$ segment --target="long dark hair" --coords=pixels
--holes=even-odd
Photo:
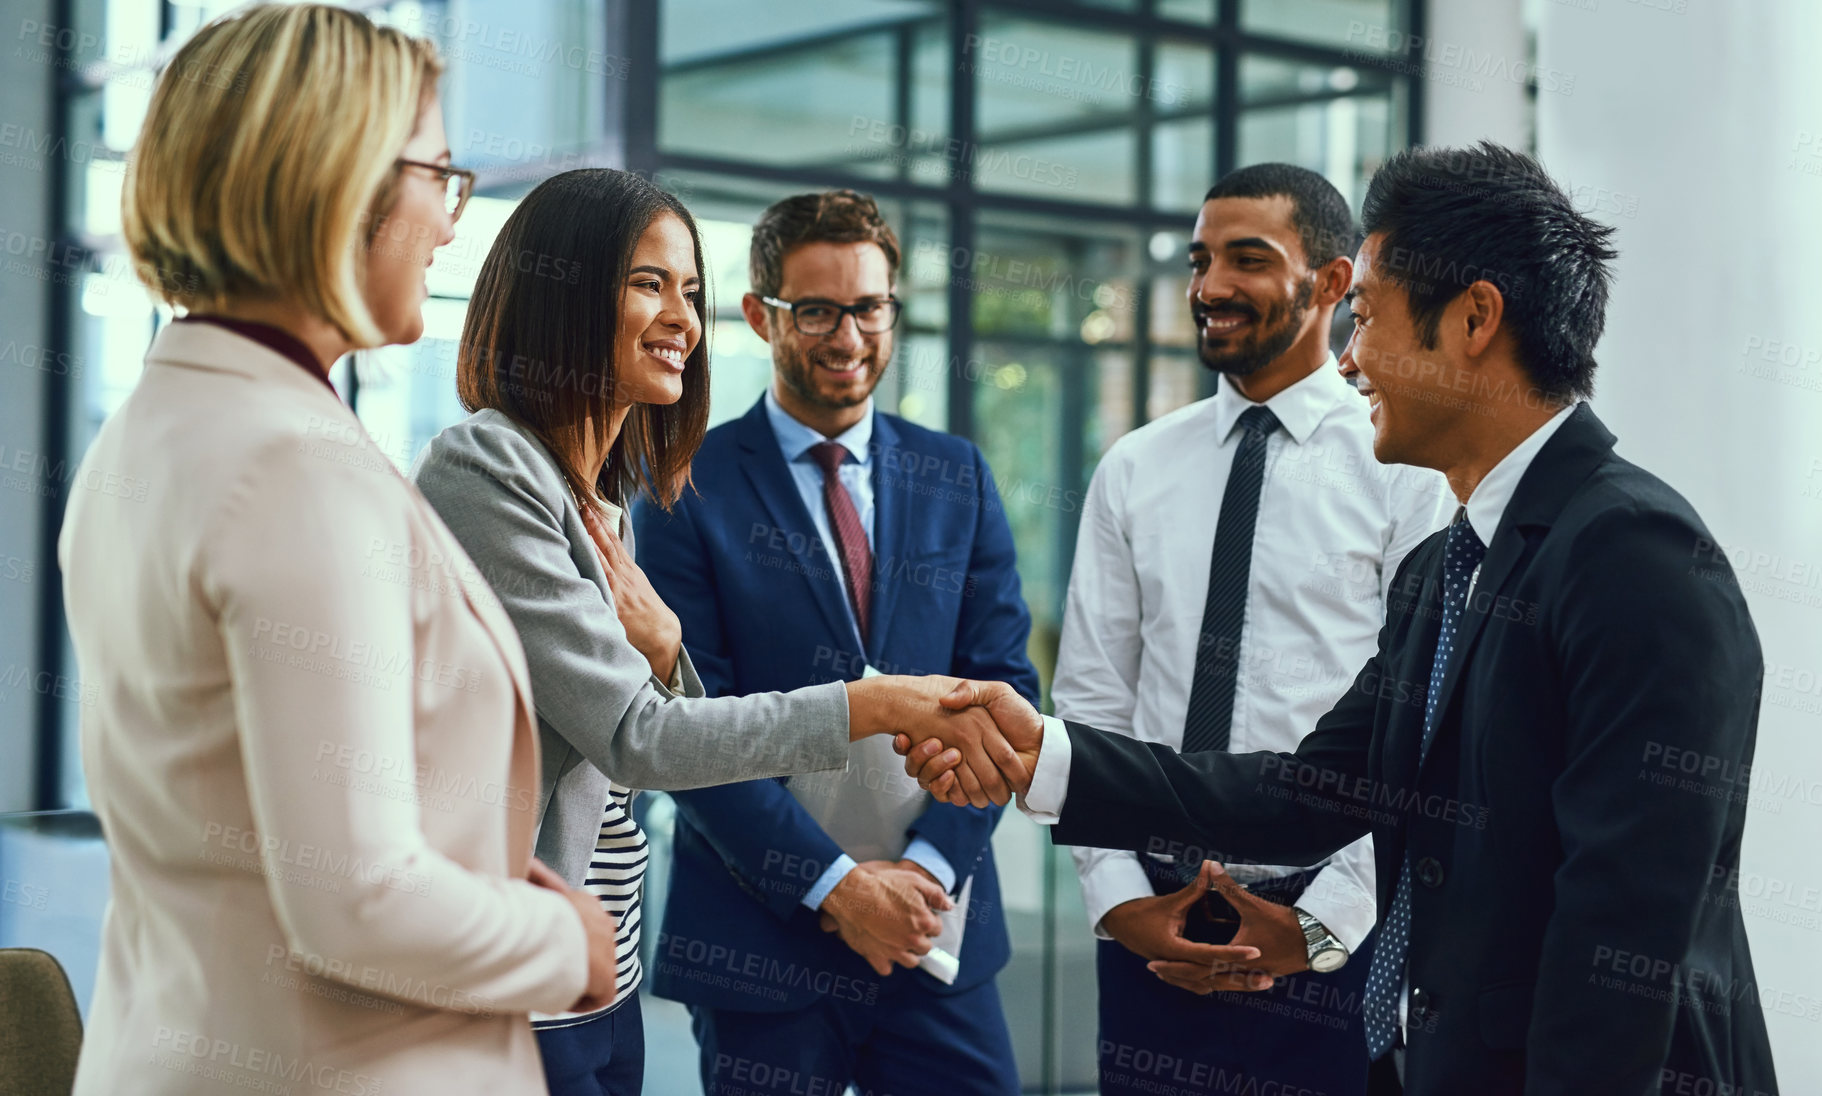
[[[482,266],[467,314],[457,360],[458,393],[468,412],[494,407],[527,428],[554,454],[580,504],[591,505],[593,488],[621,503],[641,492],[668,509],[689,482],[689,464],[706,431],[709,405],[708,304],[700,237],[693,217],[676,197],[633,173],[591,167],[558,174],[534,188],[509,217]],[[590,485],[581,465],[592,415],[598,446],[605,438],[619,383],[614,357],[624,288],[637,242],[655,218],[667,213],[677,216],[689,230],[706,289],[693,302],[704,334],[686,361],[681,399],[670,405],[634,404],[596,482]]]

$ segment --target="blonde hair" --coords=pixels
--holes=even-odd
[[[363,299],[365,251],[395,191],[395,157],[410,137],[443,69],[432,44],[349,11],[321,4],[259,4],[215,19],[184,43],[160,78],[131,160],[123,196],[123,234],[142,281],[168,303],[190,310],[209,310],[234,299],[286,296],[333,325],[359,346],[385,342]]]

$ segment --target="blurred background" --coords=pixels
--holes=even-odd
[[[442,94],[455,164],[479,171],[478,192],[432,270],[423,341],[343,359],[333,378],[377,442],[403,469],[434,433],[462,416],[454,391],[455,342],[479,264],[518,198],[546,176],[584,165],[633,169],[679,195],[701,222],[712,290],[713,423],[744,413],[770,380],[769,354],[740,317],[750,223],[767,204],[794,192],[846,185],[877,195],[903,241],[900,348],[878,396],[881,408],[976,440],[992,465],[1011,520],[1034,625],[1030,651],[1049,687],[1081,496],[1099,457],[1119,435],[1214,390],[1196,358],[1185,298],[1185,246],[1203,192],[1232,167],[1284,160],[1324,173],[1357,210],[1367,178],[1399,147],[1491,139],[1536,152],[1586,211],[1618,228],[1618,277],[1594,403],[1629,457],[1667,478],[1701,510],[1746,587],[1769,660],[1741,891],[1785,1092],[1822,1092],[1822,553],[1822,270],[1822,80],[1809,53],[1822,38],[1822,6],[1803,0],[1202,0],[575,0],[423,0],[350,5],[438,43],[449,66]],[[107,861],[88,806],[75,742],[86,697],[65,637],[54,545],[73,471],[96,428],[133,387],[150,336],[169,318],[140,290],[119,238],[122,173],[162,61],[201,23],[234,5],[156,0],[8,0],[0,29],[0,805],[0,946],[41,946],[62,960],[87,1007]],[[1000,978],[1027,1092],[1086,1091],[1095,1084],[1093,948],[1069,856],[1013,811],[995,837],[1016,957]],[[696,1092],[695,1051],[681,1006],[648,999],[648,1092]],[[656,850],[647,903],[663,901],[670,805],[650,792],[639,798]]]

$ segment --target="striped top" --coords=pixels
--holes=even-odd
[[[632,816],[631,803],[636,792],[609,779],[609,801],[605,807],[594,853],[580,888],[596,896],[616,922],[616,991],[612,1005],[586,1013],[533,1014],[534,1027],[542,1029],[568,1026],[597,1018],[630,998],[642,982],[643,971],[639,950],[642,915],[642,883],[650,852],[646,836]],[[610,528],[620,531],[623,519],[622,509],[602,499]]]

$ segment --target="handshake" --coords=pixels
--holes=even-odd
[[[851,738],[883,733],[894,733],[894,749],[905,758],[906,773],[936,797],[957,806],[1004,804],[1028,790],[1037,762],[1043,734],[1043,721],[1031,704],[1005,683],[973,681],[938,676],[906,677],[881,675],[849,683]]]

